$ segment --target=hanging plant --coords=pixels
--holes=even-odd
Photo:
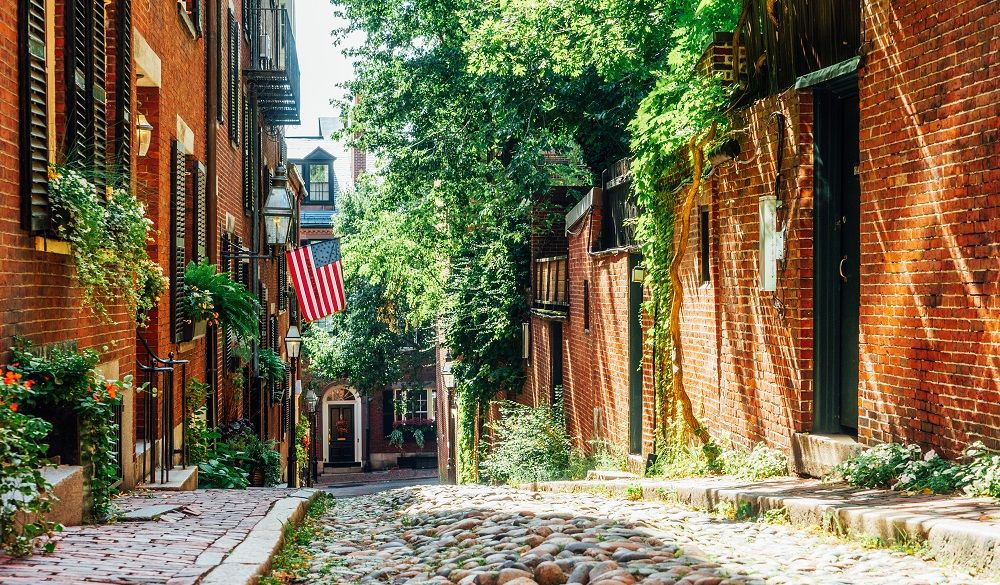
[[[139,327],[147,326],[148,314],[166,288],[166,282],[158,265],[150,260],[147,250],[153,223],[146,217],[144,205],[126,188],[109,186],[102,193],[82,170],[53,166],[49,169],[49,195],[55,220],[55,234],[70,243],[76,271],[76,279],[82,291],[83,302],[104,320],[112,321],[105,303],[109,299],[120,299]]]
[[[261,378],[265,379],[272,383],[276,383],[283,380],[286,372],[286,366],[276,352],[269,348],[263,348],[258,353],[258,372]]]
[[[260,309],[259,300],[240,283],[233,281],[227,273],[220,273],[216,265],[210,263],[206,260],[197,263],[192,262],[186,267],[182,300],[182,307],[188,322],[207,321],[212,324],[221,324],[240,338],[254,340],[258,338],[258,316]]]

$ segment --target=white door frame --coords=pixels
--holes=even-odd
[[[326,463],[329,455],[329,443],[328,439],[330,427],[329,412],[329,405],[342,406],[354,405],[354,423],[355,427],[354,436],[355,440],[354,453],[354,463],[362,463],[362,444],[361,439],[362,435],[361,406],[360,394],[352,390],[345,389],[354,396],[354,400],[332,400],[331,393],[340,388],[330,388],[324,394],[322,417],[321,453],[320,464]]]

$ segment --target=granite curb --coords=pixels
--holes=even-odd
[[[269,568],[274,555],[279,551],[284,541],[284,529],[289,524],[295,524],[301,521],[307,508],[320,494],[320,490],[308,489],[301,489],[292,494],[276,501],[266,515],[250,531],[245,539],[237,546],[216,566],[203,575],[197,582],[202,585],[254,585]]]

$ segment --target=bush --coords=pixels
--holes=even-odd
[[[963,456],[963,465],[959,472],[961,486],[966,494],[973,496],[979,496],[1000,497],[1000,454],[988,451],[982,443],[977,441],[965,449]]]
[[[930,450],[922,458],[906,463],[903,468],[896,483],[891,487],[895,490],[940,493],[948,493],[956,491],[963,482],[961,466],[938,456],[935,451]]]
[[[722,452],[720,456],[723,472],[743,479],[757,481],[765,478],[786,475],[788,466],[787,457],[783,451],[771,448],[763,443],[758,443],[748,452],[742,449],[735,449]]]
[[[260,306],[256,296],[248,291],[243,284],[233,281],[228,274],[218,272],[218,267],[205,259],[198,263],[192,262],[187,265],[184,276],[184,290],[181,300],[185,317],[191,321],[205,320],[223,325],[240,338],[255,339],[259,336],[258,317]]]
[[[507,401],[500,406],[500,419],[490,425],[495,437],[489,455],[481,461],[481,472],[484,478],[497,483],[520,483],[534,481],[548,481],[564,477],[569,467],[570,457],[570,441],[562,422],[561,409],[547,405],[529,407]]]
[[[842,477],[846,482],[859,487],[874,488],[886,488],[891,486],[896,478],[900,476],[909,463],[919,460],[921,456],[921,448],[917,445],[904,445],[893,443],[884,443],[868,449],[860,453],[837,466],[835,473]]]

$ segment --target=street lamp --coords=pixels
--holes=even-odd
[[[316,469],[317,463],[315,455],[316,449],[317,421],[317,412],[318,398],[311,386],[306,394],[305,400],[310,416],[310,428],[311,434],[309,448],[309,463],[307,481],[308,486],[312,488],[313,482],[316,478]]]
[[[272,181],[272,188],[263,210],[268,244],[275,245],[283,245],[288,243],[293,214],[293,209],[287,186],[287,174],[284,166],[280,164]]]
[[[296,409],[297,397],[293,389],[289,396],[290,421],[288,425],[288,454],[287,458],[288,464],[288,488],[297,488],[296,422],[297,424]],[[286,353],[291,361],[291,388],[295,389],[297,374],[297,363],[302,343],[302,338],[296,325],[292,324],[288,329],[285,336],[285,343]]]
[[[138,113],[136,120],[136,128],[138,143],[138,156],[143,157],[147,156],[151,144],[152,132],[154,128],[143,113]]]

